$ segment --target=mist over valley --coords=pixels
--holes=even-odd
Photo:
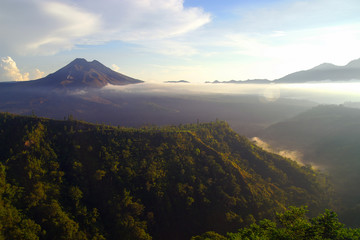
[[[18,0],[0,2],[0,239],[29,240],[228,240],[242,239],[335,240],[360,240],[360,193],[358,189],[360,178],[360,6],[358,0],[327,1],[323,0],[210,1],[202,0],[126,0],[106,1],[84,0]]]
[[[36,181],[26,191],[17,193],[28,199],[27,212],[23,217],[42,229],[53,231],[57,217],[49,219],[41,214],[49,207],[59,206],[56,214],[70,216],[78,225],[72,230],[78,234],[92,235],[97,234],[111,238],[125,233],[136,239],[167,239],[174,234],[179,237],[172,239],[183,239],[212,230],[224,234],[235,231],[265,217],[274,218],[274,211],[281,211],[289,205],[308,206],[313,217],[325,208],[336,209],[341,220],[350,226],[357,227],[360,221],[354,214],[359,212],[360,197],[353,183],[359,181],[359,137],[360,98],[358,82],[346,82],[246,84],[229,83],[221,84],[172,82],[160,83],[145,82],[113,71],[97,61],[89,62],[83,59],[76,59],[61,69],[41,79],[32,81],[0,83],[0,129],[1,149],[5,154],[1,162],[10,169],[6,180],[13,186],[22,186],[32,178],[32,171],[40,171]],[[71,198],[62,198],[56,193],[44,189],[38,200],[32,198],[39,183],[55,186],[62,195],[66,195],[65,191],[71,192]],[[98,211],[103,218],[98,218],[95,225],[80,219],[92,217],[90,212],[78,213],[80,206]],[[38,153],[42,171],[27,166],[21,159],[36,159]],[[9,198],[16,213],[21,210],[18,199]],[[54,180],[47,173],[65,175],[64,180]],[[116,208],[120,215],[114,215],[108,207]],[[30,179],[18,178],[21,171]],[[39,218],[46,218],[49,224],[40,223]],[[122,220],[112,224],[120,216]],[[102,200],[93,200],[102,195]],[[111,200],[114,196],[119,200]]]

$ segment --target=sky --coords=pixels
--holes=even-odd
[[[4,0],[0,0],[0,81],[25,81],[40,78],[61,68],[76,58],[84,58],[91,61],[96,59],[112,69],[129,76],[149,82],[158,82],[182,80],[198,83],[217,80],[223,81],[234,80],[260,79],[265,78],[272,80],[296,71],[309,69],[325,62],[341,65],[345,65],[352,60],[360,58],[360,4],[358,0],[185,0]]]

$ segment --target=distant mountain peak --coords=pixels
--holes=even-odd
[[[166,81],[163,83],[191,83],[189,81],[185,80],[180,80],[176,81]]]
[[[353,60],[348,63],[345,67],[350,68],[360,68],[360,57],[359,59]]]
[[[314,70],[327,70],[336,68],[339,67],[331,63],[323,63],[311,69]]]
[[[70,64],[74,64],[85,63],[89,63],[86,59],[82,58],[77,58],[73,60]]]
[[[331,81],[335,82],[358,81],[360,80],[360,59],[357,59],[350,62],[344,66],[339,66],[329,63],[324,63],[317,66],[311,69],[302,71],[295,72],[287,75],[279,79],[274,80],[275,83],[297,83],[312,82]]]
[[[114,71],[104,65],[98,61],[94,60],[90,62],[83,58],[76,58],[66,66],[51,74],[50,74],[44,78],[35,81],[34,86],[58,88],[62,89],[67,88],[74,88],[78,89],[85,88],[101,88],[109,84],[114,85],[125,85],[129,84],[142,83],[143,81],[129,77],[120,73]]]

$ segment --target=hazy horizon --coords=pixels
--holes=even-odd
[[[274,102],[280,98],[286,98],[312,101],[321,104],[342,104],[346,102],[360,102],[360,92],[357,90],[360,89],[360,82],[356,82],[338,83],[334,82],[330,83],[312,83],[290,84],[223,84],[201,83],[164,83],[146,82],[144,83],[131,85],[119,86],[109,85],[104,88],[104,90],[115,90],[130,93],[145,94],[168,95],[174,95],[172,96],[187,94],[192,95],[211,94],[218,93],[216,94],[249,95],[256,95],[264,101]]]

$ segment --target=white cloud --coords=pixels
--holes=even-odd
[[[0,81],[25,81],[29,80],[29,76],[30,74],[26,72],[27,73],[21,73],[17,66],[15,62],[12,58],[8,56],[9,57],[3,57],[1,58],[0,67]]]
[[[210,15],[199,8],[185,8],[182,0],[123,0],[119,1],[111,0],[105,2],[94,0],[55,0],[51,1],[45,0],[18,0],[3,2],[0,11],[1,18],[0,25],[2,38],[0,40],[0,50],[10,49],[23,54],[41,54],[46,55],[53,54],[62,50],[68,50],[82,44],[97,44],[117,40],[145,44],[144,40],[171,38],[199,28],[210,21]]]
[[[110,5],[91,0],[92,5],[107,15],[102,15],[105,31],[111,32],[111,37],[115,39],[127,41],[137,41],[168,38],[183,34],[196,29],[202,26],[210,21],[210,15],[206,13],[200,8],[183,8],[183,0],[132,0],[112,1]]]
[[[33,71],[32,78],[33,79],[37,79],[41,78],[45,76],[45,72],[40,71],[42,70],[36,69]]]
[[[222,68],[224,75],[232,71],[234,79],[261,78],[273,79],[281,77],[292,72],[313,67],[323,62],[329,62],[340,65],[344,65],[351,60],[359,58],[360,54],[360,23],[360,14],[359,16],[360,6],[358,0],[291,0],[289,1],[274,1],[267,3],[255,4],[250,7],[244,7],[240,2],[237,10],[234,6],[233,12],[225,19],[221,18],[219,22],[215,21],[219,18],[214,18],[214,23],[198,35],[196,40],[192,42],[192,46],[197,48],[201,55],[205,56],[206,52],[216,52],[216,56],[207,58],[220,67],[224,63],[237,64],[234,69]],[[245,62],[251,66],[244,67]]]
[[[293,0],[291,1],[282,1],[264,5],[256,9],[239,9],[235,11],[238,19],[234,20],[238,24],[233,24],[234,27],[228,29],[225,40],[224,45],[236,47],[235,53],[253,56],[276,59],[285,59],[288,61],[290,57],[304,60],[305,56],[310,61],[320,61],[326,59],[338,61],[350,60],[354,52],[359,56],[359,51],[360,29],[359,18],[360,5],[357,0]]]
[[[360,24],[349,24],[345,25],[326,27],[305,29],[301,30],[281,32],[281,34],[274,34],[274,32],[266,33],[249,34],[243,33],[234,33],[226,35],[224,40],[216,44],[232,48],[232,53],[236,55],[260,59],[257,65],[260,71],[268,71],[267,78],[273,78],[280,77],[293,71],[311,68],[323,62],[330,62],[339,65],[345,65],[351,60],[359,58],[360,50],[360,46],[358,43],[360,40]],[[261,62],[265,64],[261,67]],[[276,75],[271,74],[276,73]]]
[[[95,33],[99,26],[99,20],[97,15],[93,14],[74,6],[61,2],[38,0],[32,0],[28,1],[22,0],[6,1],[0,9],[0,15],[2,19],[0,26],[2,38],[0,40],[0,50],[7,49],[22,54],[52,54],[62,50],[72,48],[77,40],[82,44],[80,37]]]
[[[5,81],[27,81],[33,79],[37,79],[41,78],[45,76],[45,73],[38,69],[34,69],[31,73],[21,71],[17,66],[16,62],[9,56],[5,57],[1,57],[0,66],[0,82]]]
[[[119,72],[120,71],[120,67],[118,65],[114,64],[111,65],[111,66],[113,70]]]
[[[87,40],[82,38],[96,33],[100,27],[99,16],[85,11],[77,7],[64,4],[60,2],[45,2],[40,4],[40,9],[44,16],[50,21],[48,29],[44,29],[43,35],[40,35],[31,42],[26,42],[24,51],[28,51],[43,54],[53,54],[60,50],[71,49],[76,43],[81,44],[85,44]],[[39,23],[41,27],[41,23]]]

